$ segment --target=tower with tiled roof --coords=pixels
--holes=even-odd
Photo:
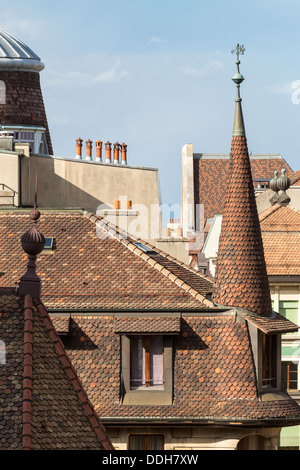
[[[15,142],[31,142],[31,153],[53,154],[51,139],[44,104],[40,80],[40,72],[44,69],[44,65],[40,58],[25,44],[4,31],[0,29],[0,122],[1,130],[6,132],[13,133]]]
[[[270,316],[272,311],[268,280],[259,221],[254,193],[248,149],[240,95],[240,85],[244,79],[239,70],[240,61],[238,56],[244,52],[244,47],[237,44],[235,52],[237,56],[237,71],[233,78],[237,88],[237,93],[231,150],[231,175],[224,207],[221,233],[220,238],[213,297],[215,303],[223,305],[240,307],[263,316]]]

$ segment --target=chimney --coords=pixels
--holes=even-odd
[[[127,163],[127,145],[126,145],[123,143],[121,147],[121,164],[122,164],[126,165]]]
[[[96,143],[96,161],[98,162],[102,162],[102,146],[103,142],[99,140]]]
[[[115,164],[119,164],[119,159],[120,145],[117,141],[114,145],[114,162]]]
[[[90,140],[86,141],[86,160],[91,161],[92,159],[92,144],[93,142],[89,139]]]
[[[119,210],[120,208],[120,201],[119,200],[115,200],[114,203],[114,208],[115,210]]]
[[[108,140],[106,144],[105,142],[106,156],[106,163],[111,163],[111,144]]]
[[[76,157],[74,158],[78,159],[82,159],[82,142],[83,142],[81,138],[80,138],[76,140]]]

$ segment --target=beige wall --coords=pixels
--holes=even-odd
[[[123,213],[122,218],[122,228],[130,230],[133,235],[153,242],[161,236],[160,191],[158,173],[158,169],[101,163],[90,161],[35,155],[30,156],[25,144],[15,145],[15,152],[1,151],[0,156],[0,184],[5,184],[19,195],[14,200],[14,205],[32,206],[34,201],[35,179],[38,174],[38,207],[43,208],[82,208],[95,213],[105,208],[114,208],[114,201],[119,199],[121,204],[120,209],[125,209],[127,200],[132,201],[132,210],[127,215]],[[20,160],[20,182],[18,164]],[[17,156],[21,153],[25,154],[21,157]]]
[[[20,195],[19,172],[20,160],[19,154],[14,152],[4,153],[0,152],[0,205],[3,206],[11,206],[9,205],[17,206],[19,205]]]
[[[155,244],[156,248],[165,252],[166,253],[188,265],[189,265],[189,239],[187,238],[178,239],[174,238],[157,239]]]
[[[217,427],[213,428],[197,426],[191,427],[166,427],[162,426],[158,427],[152,426],[142,427],[110,427],[104,424],[116,450],[128,450],[129,436],[133,434],[138,435],[164,435],[164,450],[174,451],[175,450],[236,450],[239,441],[245,437],[250,436],[263,436],[265,450],[276,450],[280,431],[280,428],[265,428],[261,429],[249,428],[228,428]],[[255,447],[255,438],[252,441]]]

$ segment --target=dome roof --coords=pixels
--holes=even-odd
[[[11,35],[0,29],[0,70],[7,70],[32,71],[39,72],[44,69],[44,65],[40,58],[26,45],[21,41],[11,36]]]

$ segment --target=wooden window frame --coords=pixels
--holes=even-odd
[[[142,386],[147,388],[156,387],[151,384],[151,348],[150,346],[151,342],[150,335],[131,335],[130,338],[130,382],[132,379],[132,375],[131,366],[133,358],[132,357],[132,348],[131,343],[133,336],[140,336],[142,339],[143,346],[145,350],[145,365],[144,369],[145,379],[145,384]],[[164,340],[163,335],[161,335],[162,341],[162,382],[161,387],[164,388],[165,380],[165,373],[164,360],[165,356],[164,351]],[[132,389],[136,387],[131,387]]]
[[[173,404],[173,393],[174,371],[174,352],[173,339],[174,335],[162,335],[164,339],[163,356],[163,373],[164,387],[160,389],[153,387],[142,387],[132,390],[130,382],[131,354],[131,345],[130,338],[133,334],[125,335],[121,335],[121,379],[120,402],[125,405],[169,405]]]

